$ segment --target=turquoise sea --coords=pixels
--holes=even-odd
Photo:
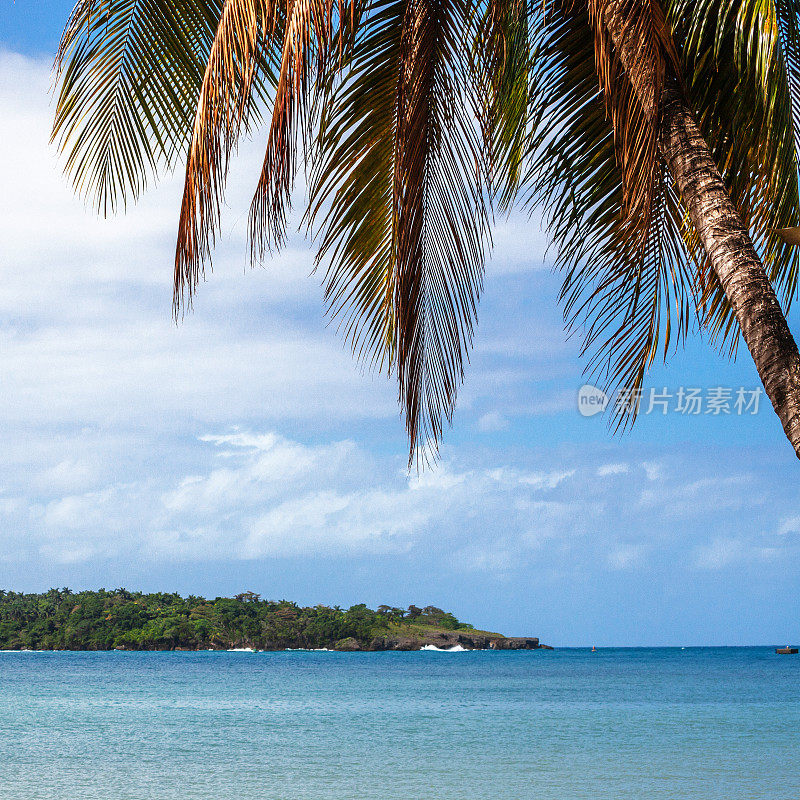
[[[278,800],[396,800],[647,799],[690,799],[800,798],[800,656],[776,656],[770,648],[684,648],[494,652],[332,653],[326,652],[0,653],[0,792],[5,800],[223,800],[268,798]]]

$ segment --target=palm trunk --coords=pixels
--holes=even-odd
[[[660,151],[678,188],[711,264],[730,303],[767,394],[796,453],[800,458],[800,354],[764,268],[755,250],[748,231],[730,198],[708,148],[686,103],[678,93],[667,91],[663,99]]]
[[[659,150],[679,191],[710,262],[730,303],[765,390],[799,459],[800,457],[800,354],[764,268],[754,248],[748,229],[732,202],[708,147],[687,104],[677,90],[667,88],[660,99],[661,127]],[[613,41],[621,62],[646,112],[652,114],[660,113],[654,98],[652,68],[646,59],[637,57],[638,49],[634,31],[623,23],[626,0],[606,0],[603,21]]]

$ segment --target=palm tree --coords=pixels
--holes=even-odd
[[[265,123],[267,147],[250,214],[251,256],[256,261],[283,244],[295,175],[300,164],[308,171],[309,201],[303,220],[318,238],[329,308],[359,358],[396,374],[413,456],[436,444],[452,414],[472,336],[494,216],[518,200],[530,208],[543,207],[564,279],[562,298],[568,323],[582,329],[591,372],[609,389],[637,393],[656,356],[670,352],[696,322],[733,355],[741,333],[791,444],[800,456],[800,358],[777,297],[788,307],[797,289],[798,254],[790,243],[800,219],[795,117],[800,96],[800,2],[791,0],[530,0],[298,0],[79,0],[67,24],[57,59],[60,88],[53,132],[76,186],[105,214],[136,198],[154,176],[187,160],[176,253],[174,307],[177,316],[189,305],[213,250],[228,163],[241,136]],[[617,425],[634,419],[638,403],[615,407]]]

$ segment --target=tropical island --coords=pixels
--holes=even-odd
[[[0,590],[0,650],[209,650],[251,649],[256,650],[323,649],[346,651],[413,650],[435,647],[443,649],[546,649],[536,637],[506,637],[501,634],[479,630],[437,607],[412,605],[405,609],[381,605],[374,611],[362,603],[346,609],[321,605],[304,608],[293,602],[265,600],[253,592],[244,592],[232,598],[218,597],[212,600],[193,595],[183,598],[179,593],[140,593],[123,589],[74,592],[66,588],[28,594]]]

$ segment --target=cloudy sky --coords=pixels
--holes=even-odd
[[[499,226],[481,305],[478,335],[452,429],[447,431],[439,465],[418,475],[406,470],[406,445],[393,382],[360,369],[325,316],[319,276],[312,274],[312,252],[300,235],[262,269],[247,269],[244,223],[261,156],[262,136],[244,145],[234,168],[214,270],[200,289],[194,311],[177,327],[171,320],[171,264],[181,185],[169,177],[124,216],[100,221],[75,198],[47,141],[52,109],[50,62],[69,0],[5,2],[0,27],[0,471],[0,587],[31,591],[57,586],[173,590],[214,596],[247,590],[308,603],[437,604],[484,628],[538,636],[554,644],[726,644],[782,642],[800,637],[800,470],[768,404],[755,415],[644,415],[630,435],[611,436],[602,417],[582,417],[575,399],[583,380],[577,342],[565,336],[557,301],[559,278],[551,273],[538,221],[514,214]],[[746,354],[730,365],[697,335],[648,379],[653,387],[756,387],[758,380]]]

